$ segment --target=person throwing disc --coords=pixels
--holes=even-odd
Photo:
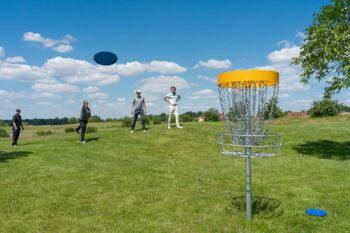
[[[143,131],[146,132],[145,123],[146,105],[145,100],[143,96],[142,97],[141,92],[142,91],[138,90],[136,92],[136,97],[133,98],[131,112],[134,116],[134,117],[132,125],[131,133],[134,133],[134,130],[138,116],[139,115],[141,116],[142,126]]]
[[[81,143],[85,144],[85,134],[87,126],[89,119],[91,116],[91,110],[90,110],[88,101],[83,101],[83,104],[81,110],[79,122],[79,126],[74,130],[79,134],[80,132],[81,138]],[[80,131],[81,129],[81,133]]]
[[[168,129],[172,128],[171,127],[171,117],[173,113],[175,115],[176,125],[177,128],[183,128],[179,123],[179,115],[178,106],[178,102],[181,98],[181,96],[177,93],[176,88],[175,86],[171,86],[170,90],[172,91],[163,98],[169,105],[169,112],[168,125]]]

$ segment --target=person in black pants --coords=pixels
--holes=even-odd
[[[135,133],[134,132],[135,125],[139,114],[141,116],[142,126],[143,131],[146,132],[147,132],[145,126],[145,119],[146,109],[146,105],[144,97],[141,96],[141,92],[142,91],[138,90],[136,92],[136,97],[133,99],[131,111],[134,116],[134,119],[132,125],[131,133]]]
[[[21,115],[20,116],[21,110],[17,108],[16,113],[13,117],[12,125],[13,133],[13,139],[12,146],[17,146],[17,142],[20,135],[21,129],[21,127],[23,131],[24,129],[24,128],[22,124],[22,120]]]
[[[79,134],[80,132],[81,138],[81,143],[85,144],[85,138],[86,126],[88,123],[89,119],[91,116],[91,111],[89,107],[88,106],[88,101],[84,101],[83,104],[80,115],[80,117],[79,121],[80,125],[77,127],[75,131]],[[78,131],[82,130],[81,131],[81,132]]]

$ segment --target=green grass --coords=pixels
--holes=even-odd
[[[99,128],[97,133],[87,135],[88,143],[81,146],[78,134],[68,134],[63,131],[66,126],[28,126],[23,133],[19,148],[11,148],[9,139],[0,139],[0,232],[185,232],[276,232],[311,233],[350,232],[350,122],[335,118],[316,120],[297,120],[293,118],[276,121],[273,131],[284,134],[284,144],[281,155],[274,158],[253,160],[253,194],[256,198],[255,214],[251,223],[246,225],[244,211],[239,210],[244,203],[244,159],[224,157],[217,152],[215,133],[224,129],[224,123],[186,123],[184,129],[167,130],[165,125],[154,126],[146,133],[139,131],[131,135],[128,128],[122,128],[116,123],[90,124]],[[329,216],[322,218],[316,218],[305,215],[304,210],[311,207],[329,210]],[[37,130],[52,130],[53,136],[36,136]]]

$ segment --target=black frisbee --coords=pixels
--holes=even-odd
[[[114,53],[106,51],[102,51],[95,54],[93,58],[94,60],[97,64],[106,66],[114,64],[117,62],[118,58]]]

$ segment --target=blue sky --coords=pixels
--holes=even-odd
[[[130,114],[130,103],[136,89],[142,89],[149,105],[149,113],[166,112],[166,106],[161,99],[167,92],[170,85],[176,85],[183,98],[180,107],[180,112],[204,110],[212,106],[219,108],[215,79],[218,73],[230,70],[255,68],[264,69],[276,69],[281,73],[280,105],[283,109],[296,111],[308,108],[312,100],[320,98],[324,85],[314,82],[309,87],[298,84],[299,68],[289,66],[290,59],[298,54],[304,30],[312,21],[312,14],[319,11],[320,6],[325,5],[328,1],[207,1],[138,1],[134,0],[96,1],[87,0],[83,1],[10,1],[0,1],[0,118],[9,119],[17,107],[22,108],[24,117],[58,117],[78,115],[82,100],[86,99],[90,101],[93,113],[105,117],[118,117]],[[116,52],[119,58],[118,64],[110,67],[99,67],[92,61],[93,54],[102,50]],[[350,104],[349,94],[345,91],[335,97],[344,103]]]

